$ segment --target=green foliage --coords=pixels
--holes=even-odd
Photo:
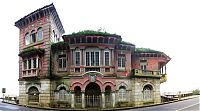
[[[155,53],[160,53],[162,52],[158,51],[148,48],[136,48],[136,52],[142,52]]]
[[[30,56],[36,54],[44,54],[45,50],[42,48],[29,48],[24,50],[18,54],[20,57],[25,57]]]
[[[133,45],[135,45],[129,42],[121,41],[122,44]]]
[[[52,52],[55,52],[61,50],[66,50],[66,46],[64,41],[60,41],[62,42],[53,43],[51,46]]]
[[[70,35],[73,36],[90,36],[88,35],[93,36],[119,36],[119,35],[107,33],[105,30],[105,32],[90,30],[82,30],[84,31],[75,32],[77,33],[74,32]]]
[[[116,107],[120,107],[118,108],[125,107],[129,107],[135,105],[133,103],[126,101],[120,101],[116,103]]]
[[[196,95],[200,95],[200,90],[198,89],[194,90],[193,89],[193,94]]]

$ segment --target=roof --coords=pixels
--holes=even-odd
[[[71,34],[65,36],[72,37],[88,36],[105,36],[116,37],[121,38],[121,36],[116,34],[111,34],[107,32],[104,32],[92,30],[82,30],[84,31],[74,32]]]
[[[136,48],[136,52],[139,53],[162,53],[162,52],[148,48]]]
[[[44,6],[44,7],[38,9],[31,13],[27,15],[15,22],[15,26],[19,28],[21,28],[34,21],[45,16],[51,15],[52,16],[55,23],[60,32],[63,33],[65,32],[59,17],[55,8],[53,4],[52,2],[52,4]]]

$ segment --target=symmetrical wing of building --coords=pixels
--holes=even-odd
[[[53,4],[50,4],[31,13],[25,16],[16,22],[15,21],[15,26],[19,28],[19,90],[19,104],[24,105],[34,105],[43,107],[66,107],[77,108],[98,107],[102,108],[111,107],[117,107],[124,103],[129,106],[138,106],[151,103],[160,103],[161,100],[160,95],[160,84],[166,81],[166,64],[171,60],[165,53],[153,50],[142,48],[136,48],[134,44],[122,41],[121,35],[112,34],[105,32],[87,30],[67,35],[63,35],[65,31]]]

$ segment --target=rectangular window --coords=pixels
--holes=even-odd
[[[90,66],[90,53],[88,52],[86,52],[86,66]]]
[[[28,59],[28,69],[29,69],[33,68],[31,67],[32,63],[31,64],[31,59]]]
[[[141,65],[141,70],[146,70],[146,65]]]
[[[75,64],[76,66],[80,66],[80,52],[75,52],[75,57],[76,61],[75,59]]]
[[[99,66],[99,52],[95,52],[95,58],[96,66]]]
[[[37,66],[37,59],[35,58],[33,58],[33,68],[36,68]]]
[[[142,70],[146,70],[147,62],[147,60],[140,60],[141,71]]]
[[[95,62],[95,59],[94,52],[91,52],[91,66],[94,66]]]
[[[109,56],[109,52],[105,52],[104,55],[105,53],[105,58],[103,59],[105,59],[104,63],[105,61],[105,66],[109,66],[110,65],[109,62],[109,58],[110,60]]]
[[[118,67],[121,68],[125,68],[125,54],[119,54],[118,57]]]
[[[66,55],[59,55],[59,61],[58,59],[59,64],[59,68],[63,69],[66,68]]]
[[[27,68],[27,60],[24,60],[23,63],[23,70],[26,70]]]
[[[99,52],[86,52],[86,66],[99,66]]]

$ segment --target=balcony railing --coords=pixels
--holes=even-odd
[[[161,75],[160,76],[160,71],[153,71],[145,70],[137,69],[133,69],[132,72],[133,72],[133,76],[137,76],[146,77],[160,77]]]
[[[34,68],[36,69],[32,69],[24,70],[22,72],[22,77],[37,77],[39,74],[39,69]]]

